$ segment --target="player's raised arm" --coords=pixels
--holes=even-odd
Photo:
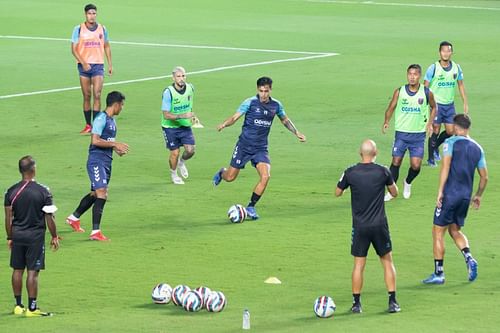
[[[300,142],[305,142],[306,140],[306,136],[297,130],[297,129],[291,120],[286,115],[281,118],[280,116],[280,119],[283,125],[298,138]]]
[[[244,114],[239,111],[238,111],[232,115],[232,116],[228,118],[223,122],[217,126],[217,130],[220,131],[226,127],[228,127],[234,124],[234,123]]]
[[[389,123],[392,116],[397,105],[397,103],[399,96],[399,89],[396,89],[385,113],[385,116],[384,123],[382,128],[382,132],[384,135],[389,127]]]

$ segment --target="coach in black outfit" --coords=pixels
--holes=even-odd
[[[392,259],[392,247],[388,225],[384,207],[384,194],[386,186],[392,196],[397,197],[398,189],[389,170],[385,167],[375,163],[377,152],[376,143],[371,140],[365,140],[360,147],[361,162],[346,169],[338,182],[335,194],[339,198],[348,187],[351,187],[351,201],[353,221],[352,226],[352,234],[351,253],[354,257],[354,265],[352,276],[353,305],[351,309],[353,313],[362,313],[360,298],[363,281],[363,274],[369,247],[371,243],[383,264],[385,281],[389,294],[389,306],[388,311],[392,313],[399,312],[400,308],[396,300],[396,274]]]
[[[22,180],[9,188],[5,195],[5,227],[7,234],[8,245],[11,252],[11,259],[10,264],[13,269],[12,284],[16,305],[14,309],[14,314],[30,317],[46,316],[51,314],[40,311],[37,307],[38,277],[40,270],[44,269],[45,248],[44,244],[46,227],[48,228],[52,236],[50,244],[55,251],[60,247],[53,213],[58,209],[53,205],[52,196],[48,189],[35,181],[36,167],[35,160],[30,156],[25,156],[19,160],[19,170],[22,175]],[[28,309],[25,309],[21,302],[23,275],[25,269],[27,269],[27,288],[29,300]]]

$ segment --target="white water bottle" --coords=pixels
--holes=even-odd
[[[248,309],[244,309],[243,314],[243,323],[242,328],[246,330],[249,330],[250,328],[250,313]]]

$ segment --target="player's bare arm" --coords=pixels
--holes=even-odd
[[[480,179],[477,191],[473,197],[471,202],[474,209],[479,209],[481,201],[482,195],[486,187],[488,180],[488,172],[486,168],[480,168],[482,169],[478,169],[478,174],[479,172]]]
[[[459,80],[458,82],[457,80],[458,85],[458,89],[459,91],[463,102],[464,114],[468,114],[469,110],[468,105],[468,101],[463,80]]]
[[[234,124],[243,114],[239,112],[237,112],[216,127],[218,131],[221,131],[226,127],[228,127]]]
[[[427,122],[427,131],[429,136],[432,135],[433,131],[433,119],[435,118],[437,111],[437,105],[435,101],[434,95],[431,90],[430,92],[429,90],[429,105],[431,108],[430,114],[430,118]]]
[[[114,141],[109,141],[101,139],[101,137],[97,134],[92,134],[91,143],[96,146],[102,148],[113,148],[114,151],[120,156],[122,156],[128,153],[129,149],[129,148],[128,144]]]
[[[51,214],[45,214],[45,219],[47,227],[48,228],[51,235],[51,240],[50,244],[51,248],[55,251],[57,251],[59,247],[59,242],[60,238],[57,234],[57,231],[55,222],[55,218],[54,214],[50,213]]]
[[[77,44],[73,43],[72,42],[71,47],[72,53],[75,58],[82,66],[85,72],[91,69],[91,67],[80,55],[77,50]]]
[[[387,186],[387,189],[389,193],[390,193],[393,198],[397,197],[398,193],[398,188],[396,184],[397,183],[393,183],[392,185]]]
[[[344,191],[345,190],[340,189],[342,188],[336,187],[335,194],[336,197],[339,197],[343,195]]]
[[[382,132],[384,135],[389,127],[390,120],[392,116],[397,105],[397,103],[399,96],[399,89],[396,89],[385,113],[385,117],[384,122],[382,129]]]
[[[306,139],[305,135],[298,131],[297,129],[291,120],[286,116],[282,117],[284,118],[280,118],[281,121],[284,126],[298,138],[301,142],[305,142],[307,140]]]
[[[169,111],[162,110],[164,118],[170,120],[187,119],[195,117],[193,112],[189,112],[181,114],[175,114]]]
[[[112,60],[111,53],[110,43],[109,42],[105,42],[104,45],[104,49],[108,64],[108,74],[111,76],[113,72]]]

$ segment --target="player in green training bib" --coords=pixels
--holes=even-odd
[[[399,176],[399,169],[407,149],[410,155],[410,166],[407,177],[404,181],[403,196],[405,199],[409,199],[411,195],[411,183],[416,178],[420,171],[422,159],[424,154],[426,131],[430,134],[432,131],[432,121],[436,112],[436,105],[433,94],[430,89],[420,84],[421,72],[421,67],[417,64],[411,64],[407,70],[407,77],[408,83],[395,90],[391,101],[385,113],[385,118],[382,131],[385,134],[388,128],[391,117],[395,113],[395,138],[392,153],[392,159],[390,171],[396,183]],[[391,194],[387,193],[384,199],[386,201],[393,199]]]
[[[177,185],[185,184],[182,178],[188,178],[188,171],[185,162],[191,158],[195,152],[195,140],[192,131],[192,119],[195,115],[192,111],[193,103],[194,88],[191,84],[186,82],[186,73],[184,67],[175,67],[172,72],[173,84],[169,86],[164,90],[162,100],[162,115],[161,124],[167,149],[170,149],[169,163],[172,182]],[[184,147],[184,152],[180,155],[180,147]],[[182,177],[178,176],[178,169]]]
[[[424,79],[424,85],[430,88],[434,95],[437,103],[437,112],[436,116],[433,120],[433,132],[428,142],[428,158],[427,162],[429,166],[436,166],[436,161],[440,161],[439,150],[439,146],[449,137],[453,134],[453,119],[456,113],[454,104],[456,88],[457,86],[463,101],[464,114],[468,114],[468,103],[463,80],[463,74],[460,65],[451,61],[453,50],[452,44],[446,41],[442,41],[439,48],[440,60],[429,66]],[[445,131],[439,133],[443,122],[445,126]]]

